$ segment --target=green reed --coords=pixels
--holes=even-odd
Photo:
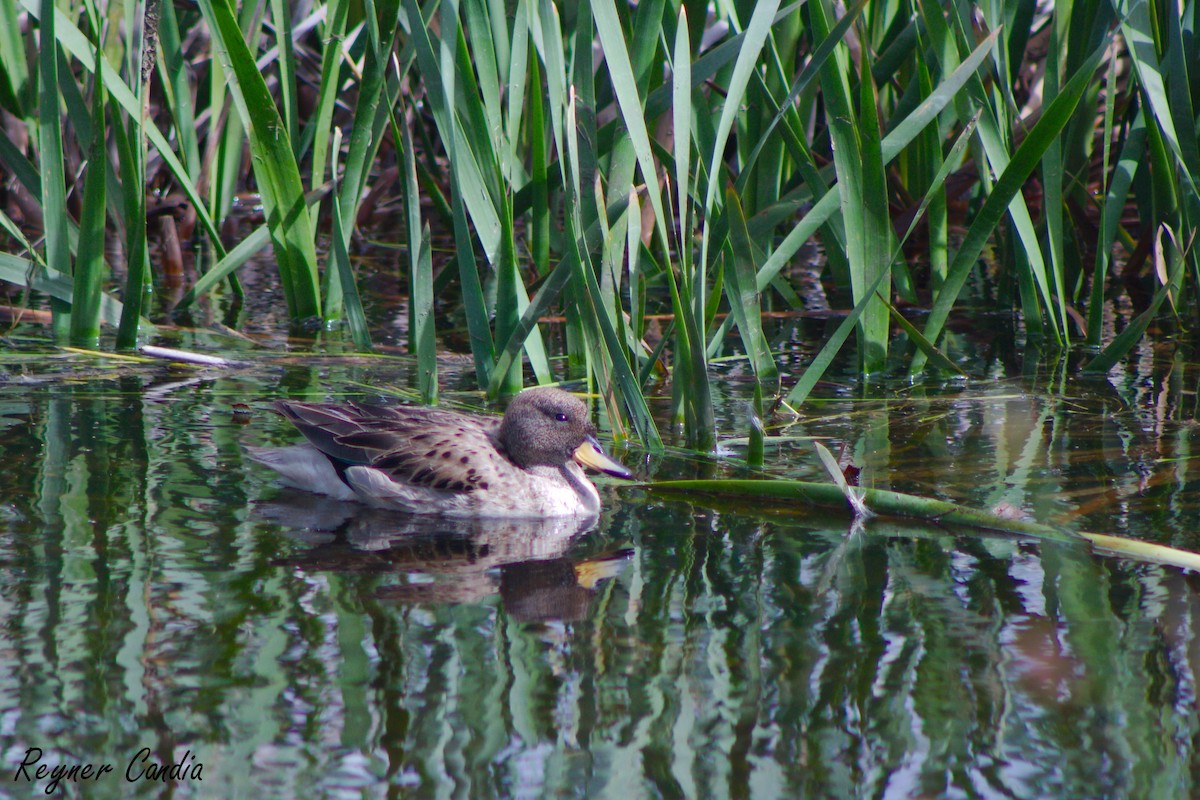
[[[853,346],[863,375],[952,369],[959,340],[944,330],[951,314],[968,313],[965,292],[987,247],[995,302],[1019,309],[1030,340],[1056,347],[1105,347],[1087,368],[1103,371],[1142,341],[1151,322],[1165,313],[1187,326],[1200,308],[1200,263],[1193,242],[1200,211],[1200,150],[1192,102],[1200,64],[1186,46],[1192,12],[1157,2],[1061,4],[1039,15],[1034,4],[853,3],[842,11],[830,0],[720,4],[655,0],[557,5],[547,0],[347,3],[202,2],[194,9],[146,1],[127,5],[119,28],[89,2],[28,4],[0,0],[0,105],[28,140],[0,136],[0,171],[42,210],[19,223],[0,208],[5,249],[0,278],[48,296],[58,335],[95,347],[101,322],[121,323],[118,347],[132,347],[156,307],[143,301],[163,277],[148,255],[147,197],[165,187],[184,195],[212,258],[179,303],[223,295],[237,309],[239,266],[270,244],[291,319],[344,327],[357,348],[370,348],[370,322],[359,298],[353,251],[362,201],[393,164],[404,209],[410,340],[427,402],[437,399],[435,311],[456,305],[468,335],[478,383],[492,395],[511,393],[528,381],[583,380],[602,397],[616,431],[656,446],[660,437],[646,399],[668,361],[673,421],[698,449],[716,443],[711,359],[743,353],[765,408],[782,393],[801,402],[839,352]],[[851,310],[808,369],[783,386],[766,311],[805,307],[786,270],[813,236],[825,247],[825,288],[832,306]],[[266,223],[227,245],[218,234],[240,190],[260,195]],[[1110,337],[1113,297],[1138,282],[1149,298],[1120,336]],[[564,361],[552,360],[547,315],[563,317]],[[432,257],[438,229],[455,236],[448,271]],[[121,235],[128,264],[107,264],[103,240]],[[916,242],[908,234],[926,231],[920,257],[909,263]],[[647,335],[651,314],[665,320],[656,340]],[[1044,74],[1040,98],[1027,90],[1033,74]],[[904,318],[897,301],[929,312]],[[426,219],[419,197],[431,198],[436,217]]]

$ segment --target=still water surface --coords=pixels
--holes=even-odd
[[[601,481],[605,507],[599,519],[573,523],[429,522],[323,503],[279,488],[241,447],[295,440],[287,424],[266,411],[272,397],[334,398],[412,383],[403,359],[262,358],[222,371],[136,364],[17,345],[2,364],[0,410],[0,797],[44,797],[53,776],[36,777],[37,767],[92,765],[55,785],[55,796],[296,797],[882,797],[1188,797],[1198,793],[1200,579],[1179,569],[1095,555],[1082,548],[880,519],[851,536],[847,518],[831,512],[659,500],[639,488]],[[981,364],[966,383],[864,387],[834,380],[796,417],[771,419],[765,471],[774,476],[822,480],[810,440],[816,436],[863,468],[863,483],[988,507],[1004,503],[1042,521],[1200,550],[1200,477],[1194,452],[1197,370],[1178,347],[1138,353],[1105,379],[1082,380],[1074,363]],[[642,479],[744,474],[736,441],[717,459],[617,451]],[[732,378],[721,402],[722,435],[745,436],[744,390]]]

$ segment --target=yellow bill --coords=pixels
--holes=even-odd
[[[586,467],[617,477],[628,479],[633,477],[631,472],[622,465],[611,458],[604,452],[599,442],[593,437],[589,436],[574,452],[574,457],[577,462]]]

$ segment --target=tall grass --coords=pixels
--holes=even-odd
[[[981,301],[963,290],[986,267],[995,303],[1019,308],[1028,337],[1054,347],[1086,346],[1099,351],[1087,368],[1101,371],[1123,356],[1165,310],[1186,326],[1200,310],[1200,262],[1193,244],[1200,211],[1200,147],[1193,104],[1200,67],[1187,45],[1194,9],[1173,4],[1080,2],[1037,12],[1035,4],[836,3],[552,2],[548,0],[282,4],[201,0],[198,12],[146,0],[128,6],[122,27],[88,0],[23,5],[0,1],[0,107],[6,115],[0,162],[12,199],[0,212],[9,257],[0,262],[0,279],[48,293],[59,334],[93,346],[117,294],[125,303],[120,347],[133,346],[141,318],[166,312],[141,302],[162,275],[147,253],[146,199],[162,185],[179,191],[192,207],[213,262],[181,301],[186,306],[209,292],[240,292],[235,270],[270,243],[291,319],[345,327],[361,349],[371,344],[352,255],[364,198],[392,166],[403,198],[411,348],[422,364],[422,396],[437,399],[436,321],[456,307],[468,334],[478,384],[493,394],[511,393],[530,380],[584,379],[603,398],[616,431],[656,446],[660,436],[647,400],[660,362],[669,361],[672,419],[700,449],[715,444],[712,358],[744,354],[762,408],[782,393],[802,401],[837,354],[852,345],[864,375],[952,369],[960,345],[945,325]],[[801,309],[813,301],[790,284],[788,268],[800,247],[815,236],[825,250],[824,290],[846,320],[803,374],[781,377],[764,310]],[[236,190],[259,192],[267,221],[231,250],[218,234]],[[1131,291],[1141,313],[1118,337],[1106,337],[1115,297]],[[129,263],[102,264],[99,231],[124,235]],[[566,360],[555,364],[543,317],[562,313]],[[449,265],[433,264],[431,238],[439,229],[453,233]],[[647,329],[652,314],[666,315],[661,333]],[[437,216],[426,215],[419,197],[431,197]],[[898,305],[928,311],[901,318]],[[115,151],[119,170],[99,167]],[[996,261],[979,261],[990,244]]]

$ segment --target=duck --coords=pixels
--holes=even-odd
[[[502,418],[419,406],[386,406],[363,403],[327,404],[279,400],[273,408],[294,425],[307,440],[304,444],[274,448],[246,448],[250,458],[276,470],[284,485],[370,506],[414,513],[464,517],[540,518],[596,515],[602,504],[597,488],[582,470],[586,467],[622,479],[633,478],[629,470],[604,452],[583,400],[556,387],[534,387],[516,394]]]

